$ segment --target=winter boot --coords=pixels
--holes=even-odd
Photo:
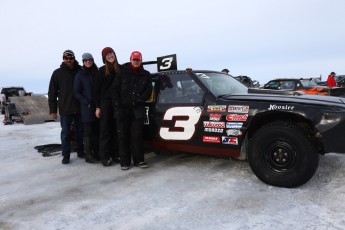
[[[77,155],[79,158],[84,158],[85,156],[84,152],[80,151],[79,152],[78,150]]]
[[[92,152],[91,143],[91,139],[88,137],[84,137],[84,153],[85,161],[89,163],[97,163],[98,161],[93,157]]]
[[[70,161],[70,155],[68,154],[69,155],[65,154],[67,155],[63,155],[62,164],[68,164]]]

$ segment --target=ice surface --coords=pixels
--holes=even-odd
[[[145,230],[164,229],[314,229],[343,229],[345,225],[345,156],[338,154],[329,154],[320,158],[320,165],[315,175],[306,185],[293,189],[288,189],[269,186],[258,180],[252,172],[247,162],[229,160],[211,157],[178,153],[147,154],[146,158],[151,167],[146,169],[132,168],[127,171],[121,171],[119,165],[104,167],[100,164],[89,164],[77,157],[75,152],[71,156],[71,164],[61,165],[61,155],[44,157],[34,149],[36,145],[60,143],[60,126],[56,121],[43,124],[33,125],[16,124],[0,126],[1,163],[0,170],[0,229],[141,229]]]

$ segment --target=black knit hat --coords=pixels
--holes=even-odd
[[[71,50],[65,50],[63,53],[63,59],[65,56],[69,56],[74,58],[75,56],[73,51]]]

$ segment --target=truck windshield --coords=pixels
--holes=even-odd
[[[248,88],[244,85],[232,77],[228,75],[220,73],[210,72],[195,72],[196,75],[205,86],[217,97],[222,95],[235,94],[247,94],[248,90]]]

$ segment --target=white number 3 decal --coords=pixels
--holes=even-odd
[[[201,116],[202,112],[202,108],[198,107],[175,107],[167,110],[164,116],[163,121],[175,121],[173,127],[161,127],[160,131],[160,135],[162,139],[169,140],[189,140],[194,135],[195,131],[195,126],[198,122]]]
[[[160,70],[166,70],[170,68],[172,64],[173,58],[174,57],[166,57],[168,58],[164,58],[162,61],[163,64],[165,64],[160,66]]]

